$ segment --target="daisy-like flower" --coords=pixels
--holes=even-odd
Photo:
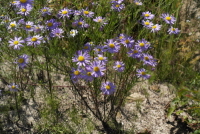
[[[83,51],[79,50],[77,55],[76,53],[75,55],[72,59],[73,62],[77,62],[77,65],[80,66],[85,66],[90,63],[90,56],[88,52],[87,51]]]
[[[71,24],[74,26],[80,28],[88,28],[90,26],[82,19],[84,18],[79,18],[81,19],[76,20]]]
[[[121,4],[124,0],[115,0],[111,1],[111,3],[117,3]]]
[[[144,52],[141,57],[142,62],[143,60],[144,65],[148,65],[154,67],[158,64],[157,63],[155,59],[153,58],[154,57],[148,54],[144,54]]]
[[[116,86],[112,83],[108,81],[104,83],[102,83],[101,88],[101,89],[103,93],[103,94],[108,95],[110,95],[114,93],[116,89]]]
[[[165,13],[161,15],[161,18],[168,24],[174,24],[176,22],[176,18],[171,15],[167,14],[169,13]]]
[[[132,47],[135,41],[132,39],[132,37],[127,36],[123,38],[120,43],[124,45],[125,47],[130,48]]]
[[[59,25],[58,21],[57,23],[55,19],[51,19],[47,21],[46,22],[46,27],[48,30],[52,30],[58,27]]]
[[[56,28],[52,30],[50,34],[51,37],[56,37],[61,38],[65,36],[61,35],[64,33],[63,29],[59,28]]]
[[[113,68],[119,72],[120,72],[124,71],[125,67],[124,68],[125,64],[122,62],[118,61],[117,60],[114,64]]]
[[[83,71],[83,77],[82,78],[87,81],[93,81],[94,77],[92,76],[92,72],[91,72],[86,69],[87,70]]]
[[[16,30],[18,25],[17,25],[16,21],[13,21],[12,23],[11,21],[8,27],[8,29]]]
[[[40,45],[43,39],[43,37],[39,35],[34,35],[36,36],[29,37],[25,40],[27,41],[27,46],[32,46],[37,47],[35,46]]]
[[[135,46],[135,47],[139,47],[142,51],[145,51],[150,48],[150,42],[149,42],[144,39],[140,40],[138,40]]]
[[[75,16],[80,16],[82,12],[83,11],[75,10],[73,12],[74,17]]]
[[[118,11],[119,12],[125,8],[125,5],[124,4],[120,4],[116,2],[112,3],[111,9],[115,10],[113,11]]]
[[[18,12],[16,13],[24,16],[30,15],[29,14],[32,9],[32,6],[28,5],[25,7],[20,7]]]
[[[96,47],[92,50],[94,50],[96,54],[103,54],[101,53],[106,52],[106,47],[104,46],[99,45],[95,46]]]
[[[71,79],[74,81],[72,82],[77,82],[77,80],[82,78],[82,76],[83,70],[80,68],[74,69],[76,68],[72,68]]]
[[[72,13],[70,9],[66,8],[65,8],[61,10],[60,10],[58,14],[58,17],[61,18],[67,18],[65,17],[69,18]]]
[[[83,16],[85,16],[91,18],[93,17],[94,14],[95,13],[87,10],[88,9],[84,10],[83,8],[82,12]]]
[[[34,25],[34,23],[29,21],[25,23],[25,25],[24,29],[27,31],[33,31]]]
[[[18,86],[17,84],[13,83],[9,85],[8,86],[9,90],[12,92],[17,92],[19,87]]]
[[[150,75],[145,73],[147,72],[146,71],[143,67],[142,69],[138,69],[137,71],[138,75],[137,73],[136,75],[141,78],[148,79],[150,78]]]
[[[173,28],[172,26],[168,29],[168,33],[171,34],[177,34],[181,31],[177,28]]]
[[[88,53],[91,49],[92,44],[90,42],[86,42],[88,43],[84,44],[84,46],[82,50],[84,51],[88,51]]]
[[[142,52],[140,48],[139,47],[135,47],[135,48],[130,50],[130,51],[127,52],[128,56],[134,58],[141,58],[142,54]]]
[[[41,9],[42,16],[51,15],[51,9],[47,7],[45,7]]]
[[[117,42],[112,39],[107,40],[107,43],[104,44],[106,44],[105,48],[106,46],[106,51],[110,52],[111,53],[116,53],[120,50],[120,46],[118,42]]]
[[[20,56],[19,56],[14,63],[18,64],[18,66],[22,69],[28,64],[29,56],[25,54],[24,54]]]
[[[100,77],[104,75],[104,71],[106,70],[105,65],[98,61],[95,61],[91,63],[91,65],[86,66],[86,68],[90,73],[91,71],[91,75],[94,77]]]
[[[105,57],[101,54],[98,54],[98,56],[94,58],[96,62],[97,61],[98,61],[102,63],[102,64],[106,64],[108,60],[107,61],[107,57]]]
[[[17,4],[16,2],[16,6],[20,7],[24,6],[22,7],[26,7],[28,5],[32,6],[34,0],[16,0]]]
[[[143,3],[139,0],[134,0],[134,3],[139,6],[143,5]]]
[[[24,40],[20,40],[23,38],[19,37],[14,37],[14,39],[11,39],[9,42],[9,47],[13,47],[15,49],[20,50],[21,47],[23,47],[22,43],[24,43]]]
[[[44,26],[40,25],[35,25],[33,29],[33,31],[37,33],[42,32],[44,32]]]
[[[145,28],[150,29],[153,25],[153,23],[149,20],[142,20],[142,24]]]
[[[97,17],[94,19],[92,20],[94,21],[101,24],[102,25],[104,25],[109,24],[105,22],[105,18],[103,18],[100,16],[98,17]]]
[[[152,33],[159,31],[160,30],[162,25],[156,24],[154,25],[152,25],[151,28],[151,32],[154,32]]]
[[[74,37],[78,34],[78,30],[74,29],[73,29],[69,32],[69,36]]]
[[[144,12],[143,11],[142,15],[144,18],[145,19],[149,19],[149,20],[153,19],[155,15],[148,11]]]

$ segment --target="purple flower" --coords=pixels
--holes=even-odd
[[[58,17],[61,18],[67,18],[65,17],[69,18],[72,13],[70,9],[66,8],[65,8],[61,10],[60,10],[58,14]]]
[[[125,5],[124,4],[120,4],[116,2],[112,3],[112,4],[111,8],[115,11],[121,12],[120,11],[125,8]]]
[[[125,67],[124,68],[125,64],[123,62],[117,61],[116,61],[113,67],[114,69],[120,72],[124,71]]]
[[[94,77],[92,76],[92,72],[91,72],[86,69],[87,70],[83,71],[83,77],[82,78],[87,81],[93,81]]]
[[[125,37],[129,37],[128,36],[122,33],[118,36],[118,39],[116,39],[120,41],[121,42]]]
[[[79,49],[78,54],[75,55],[72,59],[73,62],[77,62],[77,65],[80,66],[85,66],[90,63],[90,56],[88,52],[86,51],[80,51]]]
[[[146,28],[150,29],[153,25],[153,23],[151,21],[147,20],[142,20],[142,25]]]
[[[156,60],[153,58],[154,57],[148,54],[144,54],[144,52],[141,57],[142,62],[143,60],[144,65],[149,65],[155,67],[157,64]]]
[[[161,18],[168,24],[174,24],[176,22],[176,18],[171,15],[170,15],[167,13],[163,14],[162,13]]]
[[[98,56],[94,58],[96,62],[97,61],[98,61],[102,63],[102,64],[106,64],[107,60],[108,61],[106,56],[105,58],[102,54],[98,54]]]
[[[138,75],[137,73],[136,75],[141,78],[148,79],[150,78],[150,75],[145,73],[147,72],[146,71],[143,67],[142,69],[138,69],[137,71]]]
[[[96,47],[92,50],[94,50],[96,54],[101,54],[106,51],[106,47],[104,46],[99,45],[95,46]]]
[[[51,15],[51,9],[47,7],[45,7],[41,9],[42,16]]]
[[[22,7],[20,6],[26,7],[28,5],[32,6],[34,0],[16,0],[16,6],[18,7]]]
[[[27,43],[27,46],[32,46],[36,47],[37,45],[41,44],[41,42],[43,39],[43,37],[39,35],[34,35],[36,36],[29,37],[26,39]]]
[[[97,61],[93,61],[95,62],[91,63],[91,65],[86,66],[86,69],[93,74],[90,74],[94,77],[100,77],[104,75],[104,72],[103,71],[107,70],[105,69],[105,65],[100,62]]]
[[[89,26],[83,19],[83,18],[78,19],[80,20],[74,20],[76,21],[72,23],[73,26],[81,28],[88,28]]]
[[[116,86],[114,84],[108,81],[103,83],[102,82],[101,89],[103,93],[103,94],[108,95],[110,95],[114,93],[116,89],[115,90]]]
[[[84,51],[88,51],[88,53],[91,49],[92,44],[89,42],[87,42],[84,46],[82,50]]]
[[[82,12],[83,11],[75,10],[74,11],[73,15],[76,16],[80,16]]]
[[[125,0],[115,0],[111,1],[111,3],[116,3],[120,4]]]
[[[110,52],[111,53],[116,53],[120,50],[120,46],[118,42],[114,41],[113,39],[109,39],[109,41],[108,39],[106,44],[105,48],[106,46],[106,51]]]
[[[71,80],[72,78],[73,82],[77,82],[77,80],[82,78],[82,76],[83,70],[80,68],[74,69],[76,68],[72,68]]]
[[[20,56],[19,56],[14,63],[18,64],[19,67],[23,69],[28,63],[29,58],[28,55],[24,54]]]
[[[18,86],[17,84],[13,83],[9,85],[8,84],[8,88],[9,88],[11,92],[17,92],[19,87]]]
[[[120,43],[122,43],[125,47],[130,48],[132,47],[135,41],[131,38],[133,37],[129,37],[127,36],[123,38]]]
[[[139,6],[143,4],[140,0],[134,0],[134,2],[136,5],[140,5]]]
[[[40,25],[35,25],[33,29],[33,31],[37,33],[40,32],[44,32],[44,26]]]
[[[156,32],[160,30],[162,25],[156,24],[154,25],[152,25],[151,28],[151,32]]]
[[[173,28],[172,26],[168,29],[168,33],[171,34],[177,34],[181,31],[177,29],[179,28]]]
[[[84,10],[83,8],[82,12],[83,16],[85,16],[91,18],[93,17],[94,14],[95,13],[87,10],[88,9]]]
[[[149,20],[153,19],[155,15],[154,14],[150,14],[152,13],[148,11],[147,12],[143,12],[142,15],[144,18],[145,19],[149,19]]]
[[[104,25],[109,24],[105,22],[105,18],[103,18],[100,16],[98,17],[97,17],[94,19],[92,20],[94,21],[101,24],[102,25]]]
[[[135,47],[139,47],[142,51],[146,51],[150,46],[150,42],[149,42],[144,39],[140,40],[138,40],[135,46]]]
[[[132,49],[128,52],[127,52],[129,57],[136,58],[141,58],[142,54],[142,52],[140,48],[138,47],[134,47],[136,48]]]
[[[23,47],[22,43],[24,43],[24,40],[21,40],[21,37],[17,38],[19,37],[14,37],[14,39],[11,39],[9,42],[9,47],[13,47],[15,49],[20,50],[21,47]]]
[[[32,9],[32,6],[28,5],[25,7],[20,7],[19,12],[16,13],[24,16],[30,15],[29,14]]]
[[[55,19],[51,19],[46,22],[46,27],[48,30],[52,30],[58,27],[59,25],[58,21],[57,23]]]
[[[56,28],[52,30],[50,34],[51,37],[56,37],[61,38],[65,36],[61,35],[65,32],[60,28]]]
[[[25,23],[25,25],[24,29],[27,31],[33,31],[34,25],[34,23],[29,21]]]

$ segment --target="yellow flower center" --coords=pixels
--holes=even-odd
[[[84,14],[88,15],[89,13],[89,11],[84,11]]]
[[[171,17],[167,16],[169,17],[164,18],[167,20],[171,20]]]
[[[18,45],[19,43],[19,41],[14,41],[13,43],[14,45]]]
[[[21,63],[19,64],[24,63],[24,59],[23,58],[20,58],[18,59],[18,63]]]
[[[11,27],[15,27],[16,25],[12,23],[13,24],[10,24]]]
[[[11,2],[14,4],[17,2],[15,1]]]
[[[117,4],[116,7],[118,8],[120,5]]]
[[[88,46],[84,46],[84,49],[88,49]]]
[[[100,52],[101,50],[102,49],[98,49],[96,50]]]
[[[50,27],[54,24],[50,22],[46,24],[48,25],[46,26]]]
[[[34,42],[38,40],[36,39],[38,38],[34,37],[30,40]]]
[[[144,43],[139,43],[139,46],[143,47],[144,45]]]
[[[111,88],[109,87],[111,86],[107,85],[104,87],[108,90]]]
[[[78,25],[82,25],[83,23],[82,22],[78,22]]]
[[[95,67],[92,69],[96,72],[100,71],[99,70],[99,67]]]
[[[149,60],[149,58],[148,57],[144,57],[145,60]]]
[[[127,44],[131,42],[129,40],[125,40],[125,44],[126,42]]]
[[[120,68],[121,66],[119,63],[116,67]]]
[[[91,76],[91,72],[87,72],[87,75],[90,76]]]
[[[145,14],[145,17],[149,17],[150,15],[149,14]]]
[[[109,45],[110,48],[114,48],[116,46],[112,43],[110,44]]]
[[[62,11],[62,14],[67,14],[69,12],[67,11]]]
[[[141,75],[146,75],[146,73],[145,72],[141,72]]]
[[[26,12],[26,9],[24,8],[21,9],[22,12]]]
[[[31,28],[31,25],[26,25],[26,28],[29,29]]]
[[[120,36],[119,39],[123,39],[123,36]]]
[[[79,56],[78,59],[80,61],[84,61],[85,57],[84,59],[84,56]]]
[[[154,29],[158,26],[155,25],[151,27],[153,28]]]
[[[17,87],[13,85],[12,84],[11,88],[14,89]]]
[[[46,12],[47,12],[47,9],[44,9],[41,11]]]
[[[102,22],[102,19],[98,19],[98,22]]]
[[[147,25],[151,24],[148,22],[143,23],[146,25]]]
[[[171,28],[172,31],[175,31],[175,28]]]
[[[138,53],[138,50],[134,50],[133,53]]]
[[[28,1],[26,0],[20,0],[21,3],[26,3]]]
[[[74,71],[74,75],[79,75],[81,73],[78,71]]]
[[[139,2],[135,2],[136,5],[139,5]]]
[[[105,59],[102,57],[97,58],[100,60],[101,60]]]

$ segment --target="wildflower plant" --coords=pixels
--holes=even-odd
[[[152,70],[156,68],[158,64],[159,53],[158,50],[163,50],[162,46],[154,48],[160,36],[166,34],[166,41],[171,34],[177,35],[181,31],[173,27],[177,20],[172,16],[168,14],[162,14],[160,18],[152,11],[142,11],[146,3],[138,0],[131,2],[122,0],[104,1],[97,1],[93,4],[88,2],[86,7],[79,0],[73,3],[62,2],[66,5],[52,8],[47,2],[36,0],[16,0],[14,3],[6,5],[12,7],[12,13],[8,14],[7,18],[8,22],[5,22],[2,18],[0,27],[9,31],[9,33],[5,33],[5,38],[1,36],[3,44],[1,53],[5,53],[9,57],[10,63],[14,63],[17,66],[12,66],[13,72],[12,79],[16,79],[16,83],[20,83],[20,91],[22,94],[24,90],[29,90],[28,83],[34,83],[43,87],[53,101],[55,94],[53,86],[57,82],[51,77],[55,74],[63,75],[68,81],[73,88],[73,94],[78,95],[79,99],[87,108],[82,110],[87,114],[91,114],[102,123],[103,127],[107,133],[111,131],[118,133],[121,128],[113,127],[108,123],[112,122],[116,123],[116,116],[136,82],[146,80],[151,78]],[[40,82],[36,83],[35,73],[39,70],[45,71],[47,79],[46,84]],[[17,85],[14,83],[9,85],[9,89],[15,90],[18,89]],[[8,20],[15,15],[19,15],[13,20]],[[53,122],[58,123],[58,115]]]

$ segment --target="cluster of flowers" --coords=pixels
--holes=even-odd
[[[119,37],[112,39],[107,39],[106,43],[105,41],[103,45],[93,46],[92,43],[86,43],[83,49],[78,51],[77,52],[72,59],[73,63],[74,61],[78,67],[72,69],[71,78],[74,82],[76,82],[80,79],[87,81],[93,81],[94,78],[96,78],[104,76],[107,69],[106,67],[108,62],[108,57],[105,56],[106,52],[112,54],[120,52],[120,49],[123,47],[127,49],[127,56],[133,58],[134,58],[146,65],[153,67],[155,67],[157,64],[156,60],[150,55],[144,52],[150,48],[150,43],[144,39],[136,41],[131,37],[127,35],[123,34],[120,34]],[[113,83],[112,83],[108,81],[104,83],[102,83],[101,91],[102,90],[104,94],[111,94],[115,91],[114,87],[115,87]],[[122,72],[125,70],[125,63],[122,61],[115,61],[113,64],[113,68],[115,71]],[[150,78],[150,75],[145,72],[147,71],[143,68],[137,70],[137,76],[146,79]],[[90,55],[91,50],[95,52],[95,55],[93,59]]]
[[[155,16],[155,15],[148,11],[142,13],[142,17],[145,19],[142,20],[142,24],[145,28],[150,29],[151,29],[151,32],[156,32],[160,30],[162,26],[162,25],[157,24],[153,24],[151,21]],[[168,33],[171,34],[177,34],[181,31],[177,29],[179,28],[175,28],[171,25],[174,24],[176,22],[176,18],[171,15],[167,13],[163,13],[165,14],[162,14],[160,18],[161,18],[168,24],[170,24],[170,28],[168,29]]]

